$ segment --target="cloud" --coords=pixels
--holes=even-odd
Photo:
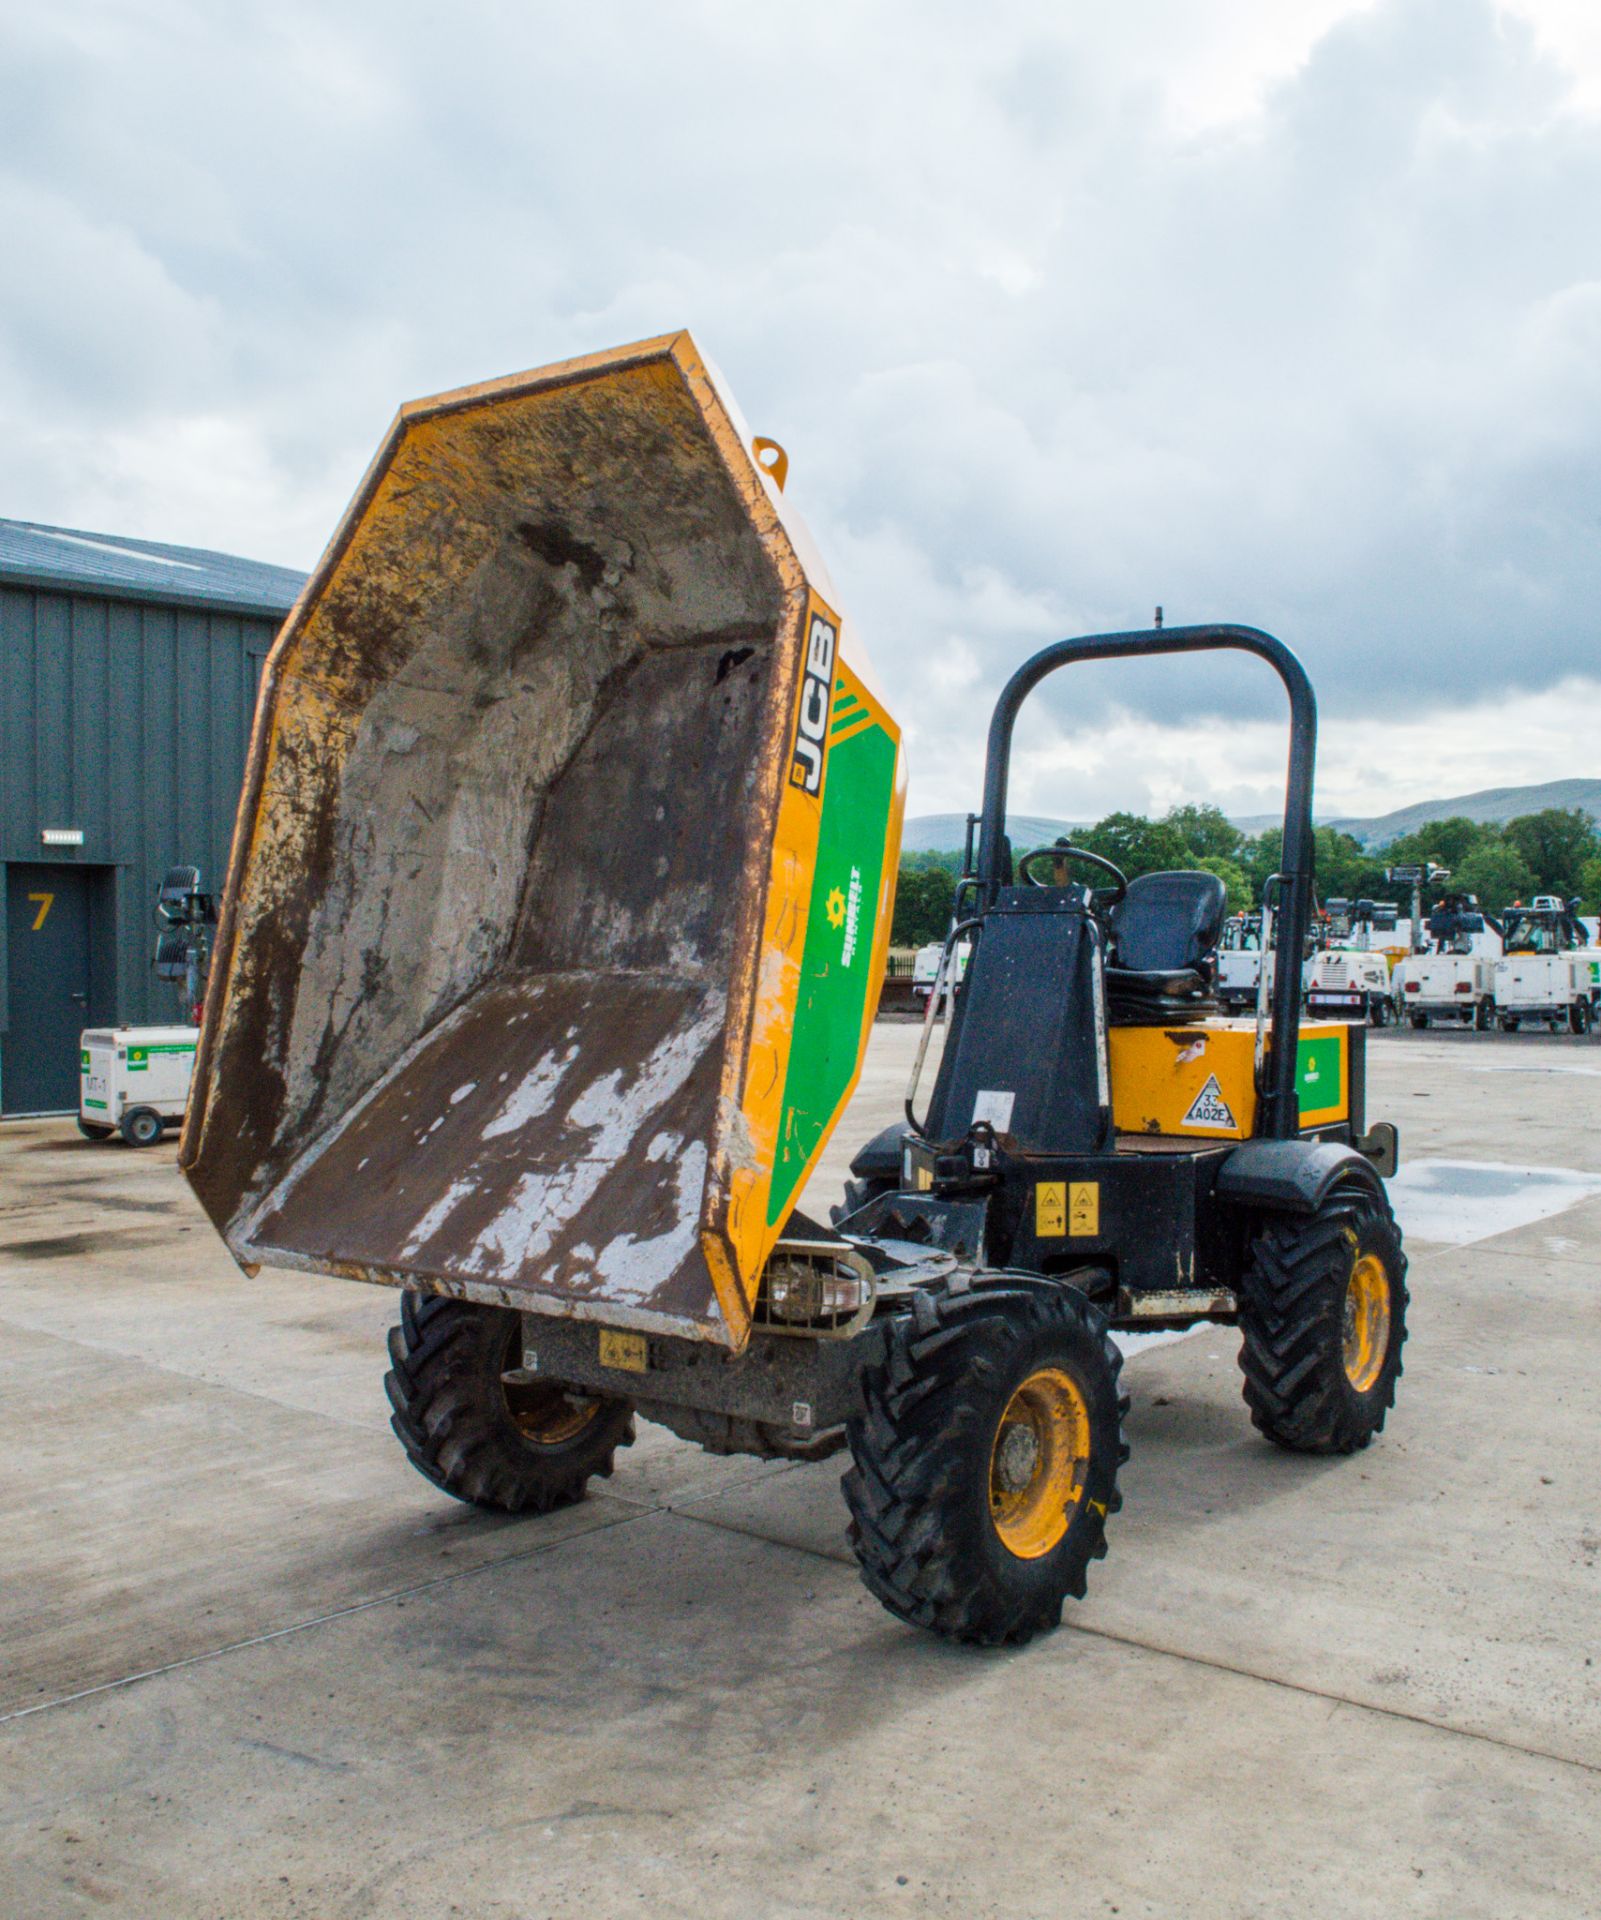
[[[1496,712],[1543,697],[1552,763],[1525,778],[1593,771],[1593,754],[1564,719],[1596,673],[1601,526],[1601,56],[1588,7],[1482,0],[1152,0],[1137,10],[865,3],[762,10],[711,0],[584,9],[278,4],[59,0],[0,26],[0,194],[13,292],[0,316],[0,511],[312,562],[400,399],[687,322],[726,370],[752,423],[790,448],[792,483],[912,737],[915,808],[969,805],[988,701],[1022,652],[1068,631],[1214,617],[1263,623],[1303,652],[1336,740],[1407,740],[1405,767],[1358,756],[1376,790],[1342,797],[1357,811],[1500,778]],[[1277,724],[1279,694],[1259,668],[1211,663],[1063,676],[1020,738],[1017,776],[1040,811],[1084,811],[1064,742],[1077,737],[1106,807],[1166,793],[1180,771],[1211,797],[1257,790],[1242,743]]]
[[[1458,708],[1444,725],[1438,712],[1335,715],[1320,728],[1316,812],[1319,819],[1375,816],[1418,800],[1560,779],[1562,767],[1595,765],[1590,743],[1601,736],[1601,680],[1574,677],[1543,693],[1497,698]],[[1237,819],[1279,813],[1283,808],[1287,735],[1282,718],[1244,722],[1232,717],[1204,717],[1181,734],[1137,712],[1113,707],[1097,729],[1078,729],[1035,716],[1013,785],[1013,809],[1088,820],[1110,810],[1109,790],[1121,794],[1121,804],[1158,816],[1180,801],[1205,796]],[[977,794],[983,769],[980,755],[972,761],[967,791]]]

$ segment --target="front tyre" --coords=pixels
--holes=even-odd
[[[1121,1436],[1120,1356],[1097,1309],[1071,1285],[1007,1273],[920,1294],[889,1330],[885,1360],[863,1372],[863,1410],[846,1429],[854,1464],[842,1484],[851,1515],[850,1538],[865,1585],[897,1617],[949,1638],[984,1645],[1020,1644],[1059,1623],[1065,1596],[1083,1597],[1089,1563],[1104,1555],[1106,1517],[1118,1509],[1117,1470],[1128,1455]]]
[[[162,1139],[163,1123],[160,1115],[148,1107],[137,1107],[126,1110],[119,1124],[119,1130],[124,1141],[132,1147],[145,1148],[156,1144]]]
[[[1407,1306],[1406,1257],[1387,1199],[1362,1183],[1336,1188],[1314,1215],[1269,1217],[1256,1236],[1239,1296],[1243,1391],[1254,1425],[1278,1445],[1306,1453],[1349,1453],[1364,1447],[1382,1429],[1401,1371]]]
[[[1592,1022],[1592,1008],[1588,997],[1574,1001],[1569,1008],[1569,1031],[1576,1035],[1583,1035],[1589,1032]]]
[[[579,1393],[554,1382],[506,1379],[521,1363],[521,1322],[515,1311],[409,1292],[403,1295],[402,1320],[387,1336],[392,1367],[384,1383],[393,1410],[391,1424],[413,1466],[437,1488],[463,1501],[504,1512],[543,1513],[579,1500],[593,1475],[610,1476],[615,1450],[634,1441],[633,1408],[627,1400]]]

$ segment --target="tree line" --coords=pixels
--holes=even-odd
[[[1326,826],[1315,829],[1315,884],[1319,897],[1395,899],[1405,913],[1410,908],[1410,892],[1385,879],[1385,867],[1429,861],[1451,869],[1450,888],[1473,893],[1491,913],[1538,893],[1580,899],[1582,913],[1601,912],[1601,831],[1583,810],[1552,808],[1496,825],[1451,816],[1369,851],[1351,834]],[[1120,811],[1070,835],[1073,844],[1111,860],[1130,878],[1153,871],[1201,868],[1223,880],[1230,914],[1260,906],[1263,884],[1279,867],[1283,832],[1277,826],[1254,836],[1243,834],[1213,805],[1181,805],[1158,820]],[[962,857],[953,853],[906,853],[901,861],[891,942],[898,946],[918,946],[945,938]]]

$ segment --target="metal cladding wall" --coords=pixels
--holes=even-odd
[[[261,665],[279,626],[277,619],[0,583],[0,864],[37,863],[94,869],[101,920],[86,1023],[169,1021],[178,1013],[172,987],[152,972],[154,891],[168,865],[197,864],[209,891],[222,887]],[[0,1104],[4,1104],[4,1038],[24,1012],[11,1004],[4,943],[0,940]],[[47,828],[82,829],[83,845],[66,848],[42,844]]]

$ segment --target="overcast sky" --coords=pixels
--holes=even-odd
[[[540,4],[53,0],[0,18],[0,514],[313,563],[400,400],[687,324],[725,372],[753,426],[789,448],[790,482],[910,734],[914,812],[975,805],[988,703],[1025,651],[1072,631],[1218,618],[1266,624],[1303,653],[1324,706],[1320,812],[1368,812],[1479,787],[1601,772],[1601,6],[1594,0],[1063,0],[1050,4]],[[1016,807],[1072,817],[1204,797],[1246,814],[1272,809],[1282,789],[1282,717],[1265,674],[1139,668],[1113,679],[1064,676],[1028,723],[1013,777]]]

